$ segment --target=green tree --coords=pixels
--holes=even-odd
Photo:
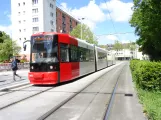
[[[132,52],[133,51],[136,49],[136,44],[137,43],[133,42],[129,44],[129,48]]]
[[[99,45],[97,46],[102,48],[107,49],[107,45]]]
[[[21,48],[22,47],[19,47],[16,43],[16,41],[12,41],[12,40],[9,35],[8,35],[4,32],[0,32],[1,33],[0,40],[0,61],[6,60],[10,58],[12,55],[16,55],[20,52]]]
[[[161,32],[161,1],[159,0],[133,0],[134,4],[133,9],[134,11],[132,17],[130,21],[131,26],[134,27],[135,27],[135,33],[139,36],[139,40],[138,38],[137,43],[140,47],[140,49],[143,53],[144,54],[148,54],[151,60],[161,60]]]
[[[123,45],[117,40],[116,39],[113,49],[117,51],[118,51],[123,49]]]
[[[82,25],[82,39],[88,41],[86,42],[91,43],[97,45],[98,43],[97,39],[96,38],[93,33],[92,33],[90,29],[87,25],[83,24]],[[79,24],[71,31],[70,35],[75,37],[81,39],[81,24]]]

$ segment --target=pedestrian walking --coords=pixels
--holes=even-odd
[[[15,78],[15,76],[19,77],[21,80],[21,75],[20,77],[17,73],[16,75],[16,72],[18,69],[17,65],[17,61],[15,57],[13,57],[12,60],[11,66],[13,73],[13,80],[16,81]]]

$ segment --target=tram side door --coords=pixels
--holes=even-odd
[[[71,65],[69,61],[69,45],[68,44],[60,43],[59,46],[59,53],[60,67],[60,82],[67,81],[72,79],[72,76]]]

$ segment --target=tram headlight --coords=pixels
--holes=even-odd
[[[50,69],[53,69],[53,66],[50,66]]]
[[[29,77],[33,77],[33,75],[29,75]]]
[[[34,69],[33,65],[32,67],[31,65],[31,69]]]

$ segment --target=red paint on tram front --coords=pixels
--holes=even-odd
[[[58,72],[29,72],[28,77],[29,79],[31,84],[57,84],[58,82]]]

